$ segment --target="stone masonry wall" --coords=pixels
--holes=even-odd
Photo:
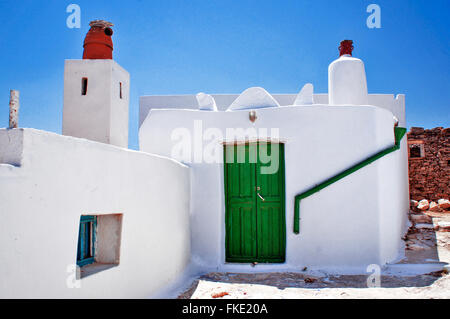
[[[427,129],[413,127],[408,134],[409,162],[409,176],[410,196],[412,200],[418,201],[425,199],[436,201],[442,198],[448,199],[450,191],[450,128],[445,128],[439,127],[432,129]]]

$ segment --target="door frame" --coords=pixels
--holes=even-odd
[[[286,244],[287,240],[286,209],[286,178],[285,155],[285,149],[286,143],[279,140],[254,140],[242,142],[237,141],[229,142],[223,142],[223,151],[224,155],[223,170],[224,177],[223,179],[224,201],[225,209],[224,224],[224,251],[225,263],[251,263],[255,262],[262,263],[286,263]],[[227,223],[229,211],[227,188],[228,175],[226,167],[226,148],[232,146],[256,144],[261,144],[259,143],[268,144],[277,144],[281,145],[280,152],[280,158],[279,169],[281,169],[282,182],[280,186],[282,194],[281,197],[281,223],[283,227],[281,229],[283,257],[281,258],[262,258],[256,257],[256,259],[242,258],[237,258],[235,257],[231,258],[227,256],[229,237],[228,239]],[[258,246],[258,234],[255,240],[256,246]],[[256,175],[255,177],[255,184],[256,182]]]

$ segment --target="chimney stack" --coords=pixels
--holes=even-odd
[[[128,72],[113,60],[112,24],[102,20],[91,21],[89,31],[84,42],[84,52],[82,60],[66,60],[64,71],[64,103],[62,131],[63,135],[83,138],[128,149],[129,96],[130,77]]]
[[[363,61],[352,56],[353,44],[353,40],[345,40],[340,43],[339,49],[340,53],[340,57],[329,65],[329,105],[368,105],[368,95],[366,75]]]

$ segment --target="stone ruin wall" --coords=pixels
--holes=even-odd
[[[407,136],[408,140],[409,166],[409,178],[410,196],[411,200],[419,201],[423,199],[434,201],[441,199],[449,199],[450,187],[450,128],[445,128],[439,127],[432,129],[426,129],[413,127]]]

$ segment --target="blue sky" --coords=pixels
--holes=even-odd
[[[215,93],[239,93],[250,86],[261,86],[272,93],[297,93],[306,82],[314,83],[316,93],[327,92],[327,67],[338,55],[338,45],[341,39],[352,39],[355,43],[354,55],[365,61],[369,93],[405,93],[408,127],[419,126],[430,128],[438,126],[448,127],[450,123],[449,103],[450,99],[450,0],[379,1],[347,0],[254,0],[225,1],[203,0],[180,1],[164,0],[90,1],[36,0],[6,1],[0,0],[0,69],[2,73],[0,80],[0,127],[8,126],[8,111],[9,89],[21,90],[20,126],[36,128],[60,133],[62,121],[64,60],[82,58],[82,44],[89,27],[89,21],[100,18],[114,23],[114,59],[131,73],[130,118],[130,148],[137,148],[139,95]],[[66,6],[76,2],[81,8],[81,29],[69,29],[66,25]],[[366,27],[367,7],[371,2],[381,6],[381,29],[370,29]]]

